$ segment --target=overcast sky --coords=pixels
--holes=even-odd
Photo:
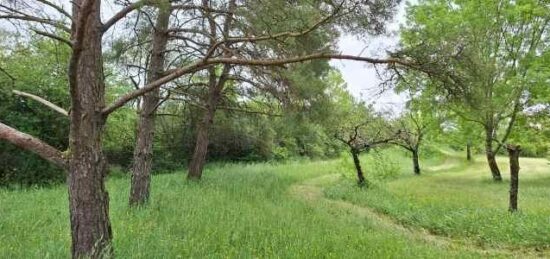
[[[406,99],[403,95],[397,95],[390,90],[380,93],[381,88],[379,85],[381,81],[378,77],[376,71],[373,66],[360,62],[335,60],[330,63],[340,70],[344,78],[351,93],[355,96],[370,103],[374,103],[376,109],[385,111],[389,109],[396,113],[403,109]],[[341,38],[339,42],[339,47],[341,52],[347,54],[358,55],[382,58],[386,57],[386,51],[391,49],[397,45],[399,37],[397,32],[400,24],[405,23],[405,4],[402,3],[394,21],[389,27],[389,35],[385,36],[375,37],[368,39],[359,39],[352,35],[346,35]]]

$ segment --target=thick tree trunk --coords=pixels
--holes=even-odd
[[[500,172],[498,165],[496,161],[495,155],[493,151],[493,147],[492,142],[493,144],[492,130],[486,130],[486,156],[489,167],[491,171],[492,177],[494,181],[502,181],[501,173]]]
[[[415,175],[420,175],[421,173],[419,162],[419,157],[418,150],[413,150],[412,152],[412,156],[414,171]]]
[[[519,169],[520,171],[519,162],[519,154],[521,150],[520,146],[512,145],[507,145],[507,150],[509,155],[510,167],[510,176],[511,176],[509,196],[509,212],[516,212],[517,210],[519,183]]]
[[[366,182],[365,179],[360,163],[359,156],[359,152],[355,151],[356,150],[352,150],[350,151],[352,155],[355,168],[356,169],[358,185],[360,186],[364,186]]]
[[[110,255],[112,251],[111,243],[112,237],[111,225],[109,219],[109,197],[104,185],[104,180],[107,173],[107,163],[102,151],[101,145],[103,128],[105,124],[105,118],[101,111],[105,105],[104,95],[105,91],[103,73],[102,49],[101,42],[100,1],[89,1],[75,0],[74,5],[74,21],[85,20],[80,30],[73,26],[73,40],[79,34],[74,31],[80,31],[82,44],[73,48],[73,57],[69,66],[69,77],[71,97],[70,129],[69,154],[69,172],[68,176],[70,216],[72,240],[72,258],[97,258]],[[89,9],[83,4],[87,2],[92,4]]]
[[[472,160],[471,147],[471,143],[469,140],[466,145],[466,155],[467,161],[471,161]]]
[[[155,128],[155,117],[156,109],[159,103],[159,97],[160,91],[158,88],[144,95],[140,112],[136,143],[133,160],[132,176],[129,200],[130,206],[138,205],[142,205],[146,203],[150,194],[150,184],[153,155],[153,147]],[[165,52],[168,38],[166,33],[169,24],[170,8],[160,6],[155,29],[153,37],[152,52],[147,75],[147,83],[152,82],[162,77],[164,69],[165,57]]]

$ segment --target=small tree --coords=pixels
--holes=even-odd
[[[387,123],[381,116],[377,116],[370,114],[370,116],[362,122],[353,124],[347,124],[350,126],[342,126],[334,135],[335,138],[344,144],[349,148],[349,151],[352,156],[357,175],[358,186],[368,186],[368,183],[365,178],[364,173],[361,167],[359,156],[362,152],[367,152],[374,148],[388,143],[396,138],[394,134],[389,133]]]
[[[428,128],[429,119],[420,112],[409,111],[405,114],[397,121],[397,125],[398,129],[396,134],[396,138],[391,141],[393,145],[394,144],[410,152],[412,157],[414,174],[419,176],[421,172],[419,161],[419,150],[423,140]]]

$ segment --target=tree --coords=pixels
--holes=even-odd
[[[160,103],[160,89],[158,88],[143,95],[139,109],[139,118],[136,141],[134,152],[132,172],[132,178],[129,199],[129,205],[142,205],[146,203],[150,195],[150,190],[151,172],[153,156],[153,146],[155,130],[155,117],[156,111]],[[156,22],[153,29],[151,52],[147,70],[146,83],[150,83],[161,78],[164,74],[165,70],[165,58],[168,41],[168,31],[171,13],[172,9],[167,1],[160,1],[158,5],[158,13]]]
[[[550,26],[550,6],[543,1],[534,0],[518,1],[455,1],[437,0],[424,2],[409,8],[408,16],[409,26],[402,31],[402,42],[403,48],[396,56],[409,58],[417,63],[416,71],[421,71],[432,83],[427,86],[439,89],[438,95],[446,100],[452,110],[466,120],[476,123],[483,128],[485,135],[485,148],[487,160],[494,181],[502,180],[495,156],[500,150],[512,131],[518,113],[523,110],[536,83],[530,77],[538,73],[533,64],[539,59],[541,51],[544,47]]]
[[[357,181],[359,186],[368,186],[360,161],[359,155],[364,152],[368,152],[372,149],[382,145],[387,144],[395,139],[396,135],[392,133],[389,124],[382,116],[375,114],[371,107],[362,102],[358,102],[346,92],[335,93],[339,95],[341,107],[333,112],[333,123],[334,138],[346,146],[352,156],[357,176]]]
[[[428,129],[429,120],[426,115],[419,111],[409,111],[402,115],[400,119],[396,122],[397,126],[397,135],[395,139],[391,141],[391,143],[397,145],[410,152],[412,157],[413,165],[413,171],[415,175],[421,175],[421,170],[419,162],[419,153],[420,147],[423,141]]]
[[[209,37],[201,44],[211,48],[218,46],[224,47],[225,52],[215,53],[209,50],[207,54],[217,54],[225,57],[238,56],[265,57],[265,58],[298,56],[305,52],[316,51],[326,51],[333,48],[332,43],[337,36],[336,28],[366,32],[381,33],[384,29],[383,21],[391,17],[397,1],[377,1],[370,3],[358,1],[322,1],[318,2],[296,1],[290,3],[291,8],[286,8],[286,3],[274,1],[268,2],[249,2],[246,10],[240,13],[231,10],[241,10],[236,1],[230,1],[224,6],[215,1],[203,1],[203,23],[199,24]],[[212,125],[216,111],[216,106],[223,93],[224,81],[236,77],[224,75],[229,73],[230,66],[223,66],[216,84],[214,77],[214,68],[210,71],[204,116],[199,124],[197,132],[195,149],[189,167],[188,179],[200,179],[208,148],[208,129]],[[291,88],[300,87],[281,74],[279,70],[268,76],[268,81],[275,85],[280,85]],[[253,78],[246,78],[244,82],[258,85],[252,81],[260,74],[265,75],[265,71],[252,70],[238,63],[245,71],[244,75],[251,75]],[[266,31],[268,35],[257,37],[242,37],[257,31]],[[223,9],[228,15],[220,15],[226,19],[217,19],[213,17],[216,11],[224,13]],[[361,15],[367,8],[371,11],[369,16]],[[363,28],[353,27],[367,22],[371,22]],[[232,38],[227,36],[236,33],[242,35]],[[298,17],[305,17],[305,19],[294,19]],[[270,88],[263,91],[270,93]],[[244,80],[232,80],[238,82]]]

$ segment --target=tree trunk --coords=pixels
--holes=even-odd
[[[197,130],[196,142],[194,152],[189,166],[188,179],[195,180],[199,180],[202,176],[202,172],[206,159],[207,152],[209,143],[208,137],[210,128],[213,123],[214,118],[218,101],[219,96],[218,98],[209,98],[209,103],[201,121],[198,125]]]
[[[518,195],[519,183],[519,169],[520,171],[519,162],[519,154],[521,150],[520,146],[512,145],[507,145],[507,150],[509,155],[510,167],[510,176],[511,176],[509,196],[509,212],[516,212],[517,210]]]
[[[493,152],[493,148],[492,144],[493,140],[492,134],[492,130],[488,129],[486,129],[486,156],[490,170],[491,170],[492,177],[494,181],[502,181],[502,177],[495,158],[495,154]]]
[[[412,152],[412,156],[414,171],[415,175],[420,175],[421,173],[419,162],[419,157],[418,150],[413,150]]]
[[[71,99],[69,155],[69,164],[68,185],[70,217],[72,240],[72,258],[79,258],[87,257],[96,258],[112,254],[111,242],[112,238],[111,225],[109,219],[109,197],[104,185],[104,180],[107,173],[107,163],[101,148],[103,128],[105,124],[105,118],[101,111],[105,105],[104,95],[105,91],[103,72],[102,48],[101,43],[100,1],[90,1],[91,7],[83,6],[88,1],[76,0],[73,7],[74,21],[85,21],[80,29],[82,44],[78,47],[74,47],[69,70],[69,76]],[[77,25],[73,29],[72,37],[75,38],[78,33]]]
[[[134,151],[132,174],[131,187],[129,199],[130,206],[138,206],[146,203],[150,194],[150,184],[153,155],[153,147],[155,128],[155,115],[157,107],[159,104],[159,98],[160,90],[157,88],[143,96],[139,120],[136,144]],[[165,52],[168,38],[166,33],[169,23],[170,9],[161,5],[154,30],[152,48],[152,52],[147,75],[147,83],[152,82],[162,77],[164,69],[165,57]]]
[[[213,122],[219,101],[226,82],[229,71],[231,67],[230,65],[224,65],[221,75],[217,81],[216,78],[216,72],[213,68],[209,70],[209,90],[206,108],[201,121],[198,125],[197,130],[196,143],[193,155],[189,167],[187,178],[191,180],[199,180],[202,176],[202,172],[206,159],[209,142],[209,130]]]
[[[471,161],[472,160],[471,147],[471,143],[469,140],[466,145],[466,155],[467,161]]]
[[[366,182],[365,179],[360,163],[359,156],[359,152],[358,152],[354,150],[349,151],[351,152],[353,159],[354,164],[357,174],[358,185],[360,186],[364,186]]]

